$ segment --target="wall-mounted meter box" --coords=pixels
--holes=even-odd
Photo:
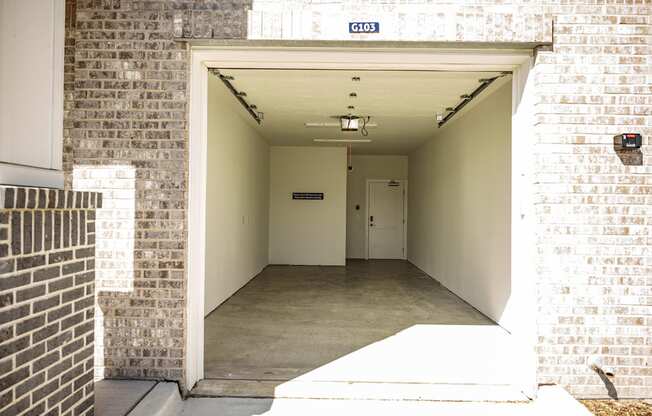
[[[642,145],[642,138],[641,134],[637,133],[624,133],[614,137],[614,146],[619,150],[634,149],[639,149]]]

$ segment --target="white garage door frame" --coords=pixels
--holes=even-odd
[[[185,382],[189,389],[204,376],[204,291],[205,227],[207,154],[207,81],[209,68],[287,69],[394,70],[462,71],[509,71],[513,72],[512,131],[508,185],[511,197],[511,222],[508,234],[509,269],[511,273],[511,296],[501,322],[502,326],[512,333],[522,355],[514,360],[522,375],[520,382],[526,395],[534,396],[536,391],[536,309],[534,257],[534,222],[532,208],[532,177],[531,173],[534,118],[533,81],[528,77],[534,61],[532,49],[493,49],[489,46],[474,49],[383,47],[374,48],[344,47],[295,47],[221,46],[191,46],[189,126],[189,175],[187,255],[186,363]]]

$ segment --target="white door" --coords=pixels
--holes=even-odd
[[[405,188],[403,183],[398,181],[369,181],[368,186],[368,258],[373,259],[405,259],[405,235],[404,231],[405,223],[404,207],[405,197]]]

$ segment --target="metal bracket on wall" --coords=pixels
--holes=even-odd
[[[256,106],[248,103],[243,97],[246,97],[246,93],[241,91],[237,91],[231,82],[233,79],[233,77],[221,74],[219,70],[214,68],[209,68],[208,71],[212,74],[220,78],[227,88],[238,101],[245,109],[254,119],[259,125],[261,124],[264,116],[262,112],[254,111],[258,108]]]
[[[455,106],[451,108],[447,108],[448,114],[437,124],[440,128],[447,122],[456,114],[490,85],[497,79],[512,74],[509,72],[505,72],[500,75],[490,78],[484,78],[479,80],[480,84],[476,89],[469,94],[465,94],[460,97],[463,100]]]

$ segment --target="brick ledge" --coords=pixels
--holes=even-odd
[[[9,209],[94,209],[102,207],[102,194],[99,192],[81,191],[70,191],[45,188],[41,188],[0,185],[0,208]]]

